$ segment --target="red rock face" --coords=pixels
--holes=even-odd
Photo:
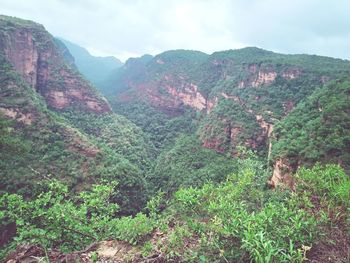
[[[199,137],[202,142],[203,147],[209,148],[221,153],[230,152],[232,156],[236,156],[237,152],[236,147],[243,144],[245,146],[251,149],[257,149],[260,145],[265,143],[267,138],[264,133],[263,135],[254,137],[254,139],[248,138],[243,141],[239,138],[240,134],[245,132],[244,128],[237,125],[226,119],[219,119],[217,125],[209,124],[205,125],[199,132]]]
[[[236,85],[240,88],[251,87],[258,88],[262,86],[269,86],[275,81],[278,76],[283,78],[287,80],[297,79],[302,73],[300,69],[296,68],[292,68],[286,69],[282,72],[278,72],[274,69],[272,67],[266,66],[263,68],[256,64],[249,64],[245,70],[249,73],[249,76],[245,79],[240,80]]]
[[[191,83],[188,86],[187,84],[183,90],[184,91],[178,91],[176,87],[174,87],[167,85],[166,88],[169,94],[170,94],[175,98],[176,98],[180,101],[185,105],[189,106],[199,111],[200,111],[206,108],[206,100],[198,90],[197,86]]]
[[[288,160],[282,159],[277,159],[274,165],[273,175],[272,176],[269,182],[269,184],[273,187],[281,186],[282,187],[287,187],[291,189],[295,189],[295,183],[292,174],[295,171],[288,162]]]
[[[204,140],[202,144],[203,146],[203,147],[207,148],[212,149],[218,152],[222,153],[226,152],[224,151],[226,150],[219,145],[222,145],[221,141],[217,139],[213,139],[209,140]]]
[[[129,89],[133,91],[131,96],[129,93],[121,93],[118,97],[119,101],[126,102],[137,99],[146,100],[154,106],[171,115],[177,112],[182,112],[185,105],[188,106],[198,111],[204,111],[208,109],[208,107],[213,107],[213,102],[209,105],[204,97],[198,90],[198,86],[181,76],[164,75],[162,79],[158,81],[151,81],[146,83],[136,84],[132,82],[128,82]]]
[[[263,119],[262,113],[254,112],[244,100],[241,96],[229,94],[229,91],[218,90],[216,94],[211,93],[209,99],[201,92],[201,85],[206,84],[205,77],[203,82],[186,74],[185,72],[176,74],[170,70],[166,72],[157,72],[157,78],[151,78],[156,74],[152,71],[148,72],[143,68],[144,76],[151,76],[150,80],[146,77],[140,83],[134,82],[132,78],[123,83],[130,88],[125,92],[119,94],[119,101],[126,102],[142,100],[147,102],[171,116],[176,116],[181,114],[185,106],[191,107],[194,110],[210,114],[222,99],[231,100],[239,104],[244,112],[253,115],[261,129],[251,138],[247,138],[242,141],[238,142],[241,134],[246,132],[240,124],[230,123],[223,119],[218,120],[216,124],[207,123],[207,125],[201,132],[202,146],[221,152],[225,152],[228,148],[234,155],[237,144],[242,144],[252,149],[258,149],[265,145],[269,147],[269,154],[271,150],[271,145],[269,142],[273,128],[272,124]],[[303,72],[299,69],[291,66],[282,70],[272,65],[251,63],[242,65],[243,74],[237,80],[234,87],[254,89],[258,90],[262,88],[267,89],[274,84],[277,78],[283,78],[286,80],[292,80],[298,78]],[[234,60],[213,60],[210,67],[210,72],[215,74],[209,78],[209,83],[214,79],[213,83],[218,80],[229,78],[236,75],[233,68]],[[286,101],[283,106],[286,114],[290,112],[294,107],[293,101]],[[164,64],[164,61],[158,59],[154,62],[160,65]],[[261,100],[261,95],[254,97],[257,101]]]
[[[33,113],[24,113],[18,108],[4,108],[0,107],[0,112],[5,115],[5,116],[15,120],[26,125],[30,125],[35,119],[35,114]]]
[[[30,86],[35,87],[37,79],[37,69],[38,53],[34,43],[32,33],[26,30],[16,30],[13,35],[9,40],[9,44],[5,47],[4,52],[8,59],[12,64],[16,70],[20,73],[25,80]]]
[[[58,110],[63,110],[67,108],[81,109],[81,110],[100,114],[112,111],[107,101],[95,91],[87,81],[78,73],[73,70],[66,62],[53,41],[53,38],[45,31],[43,27],[23,27],[17,26],[7,33],[2,40],[1,47],[7,59],[28,84],[31,87],[41,94],[45,99],[49,107]]]

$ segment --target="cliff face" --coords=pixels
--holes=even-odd
[[[281,183],[292,185],[288,177],[292,172],[286,170],[288,160],[281,155],[272,154],[275,142],[274,127],[285,119],[295,108],[298,104],[306,99],[318,89],[330,81],[350,72],[350,62],[323,57],[304,55],[283,55],[255,48],[244,48],[246,49],[217,52],[211,55],[199,54],[192,51],[177,50],[163,53],[135,68],[132,64],[125,65],[119,73],[119,79],[114,82],[115,96],[110,98],[116,110],[120,105],[124,105],[123,114],[133,110],[127,105],[136,105],[141,101],[166,114],[170,117],[181,115],[187,108],[197,113],[198,117],[196,134],[204,147],[216,150],[221,153],[228,153],[234,156],[238,154],[238,146],[243,146],[257,151],[260,155],[265,156],[274,164],[275,171],[271,181],[272,186]],[[138,72],[134,76],[131,72]]]
[[[142,100],[170,116],[176,116],[180,114],[187,108],[203,113],[205,117],[202,121],[198,133],[204,147],[211,148],[219,152],[230,151],[234,156],[236,145],[243,145],[256,150],[266,148],[275,120],[280,119],[292,110],[298,98],[287,96],[281,97],[279,102],[274,105],[264,105],[264,100],[272,100],[275,86],[283,86],[292,85],[302,79],[304,75],[302,66],[290,65],[278,66],[274,63],[257,60],[245,62],[244,57],[233,58],[228,55],[214,54],[210,56],[203,54],[197,54],[192,51],[178,50],[164,53],[157,56],[145,63],[140,68],[139,63],[126,63],[119,73],[119,79],[115,81],[115,88],[122,87],[113,100],[119,103],[135,103]],[[132,72],[138,72],[134,76]]]
[[[123,117],[112,113],[109,103],[84,78],[76,69],[71,56],[65,47],[51,36],[42,26],[33,22],[0,15],[0,128],[10,133],[11,137],[18,138],[14,147],[22,151],[18,154],[7,154],[5,147],[0,146],[0,176],[2,180],[0,190],[25,192],[29,195],[34,192],[38,182],[50,178],[64,181],[71,187],[79,191],[100,180],[117,180],[122,188],[117,198],[124,214],[139,208],[144,199],[144,192],[140,190],[145,184],[142,171],[148,166],[152,151],[151,147],[143,133],[138,127]]]
[[[153,58],[149,56],[128,60],[124,66],[120,70],[112,85],[119,90],[116,100],[123,102],[135,102],[140,100],[148,103],[171,116],[181,114],[186,106],[199,111],[205,110],[207,106],[207,100],[200,91],[190,71],[204,61],[207,55],[203,53],[195,51],[178,50],[165,52]]]
[[[155,107],[168,114],[173,115],[177,113],[181,113],[186,106],[191,108],[197,111],[201,111],[206,109],[207,105],[206,104],[207,102],[203,95],[198,91],[198,86],[194,84],[190,81],[186,80],[180,76],[165,75],[163,79],[159,81],[153,81],[145,85],[141,84],[136,84],[135,87],[138,91],[138,96],[140,96],[140,99],[147,100]],[[128,100],[134,100],[136,96],[130,97],[129,95]]]
[[[103,113],[111,111],[110,107],[106,100],[98,94],[84,78],[64,59],[64,55],[56,44],[52,36],[40,25],[33,22],[16,19],[2,16],[0,19],[0,52],[29,85],[44,97],[49,107],[58,110],[72,108],[95,113]]]

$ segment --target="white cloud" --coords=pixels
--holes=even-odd
[[[154,54],[171,49],[192,49],[199,50],[209,53],[220,50],[250,46],[258,46],[266,49],[288,53],[311,53],[346,58],[350,58],[349,50],[350,44],[350,20],[348,16],[350,9],[350,3],[345,0],[322,1],[312,0],[247,0],[166,0],[73,0],[0,0],[0,13],[33,20],[43,24],[53,35],[60,36],[87,48],[96,55],[113,55],[124,60],[131,56],[137,56],[147,53]]]

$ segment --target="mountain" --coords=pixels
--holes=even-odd
[[[126,61],[124,66],[119,68],[115,70],[106,78],[104,82],[101,83],[100,88],[103,93],[107,95],[113,94],[116,90],[115,83],[124,83],[116,88],[119,90],[121,90],[127,87],[125,83],[128,83],[128,79],[133,79],[138,78],[139,74],[143,74],[145,65],[151,60],[152,60],[153,56],[149,55],[144,55],[139,58],[130,58]]]
[[[1,191],[20,192],[30,195],[34,194],[36,189],[41,187],[40,182],[54,178],[68,182],[71,188],[79,190],[101,180],[114,180],[118,177],[120,185],[126,185],[117,197],[125,206],[126,211],[131,211],[140,206],[144,199],[141,188],[145,187],[144,172],[152,155],[152,149],[149,145],[148,140],[140,129],[123,117],[113,113],[108,102],[76,69],[72,62],[71,56],[65,47],[61,45],[45,30],[43,26],[33,22],[5,16],[0,16],[0,73],[1,83],[0,96],[1,130],[8,134],[8,139],[1,142]],[[7,154],[8,149],[23,149],[22,154]],[[21,148],[10,142],[12,137],[21,143]]]
[[[79,71],[89,80],[97,87],[100,87],[107,78],[117,69],[124,64],[118,59],[112,56],[104,57],[99,57],[91,55],[86,49],[80,46],[62,38],[58,38],[57,41],[61,41],[68,49],[74,58],[75,63]]]
[[[293,161],[285,165],[292,173],[302,164],[312,164],[320,160],[341,163],[344,167],[348,167],[349,141],[346,132],[349,124],[345,113],[349,111],[347,81],[350,70],[350,61],[311,55],[284,55],[253,47],[242,49],[217,52],[210,55],[195,51],[181,50],[168,51],[156,56],[142,66],[127,64],[120,68],[118,75],[114,80],[115,95],[108,98],[114,110],[132,120],[147,132],[148,127],[146,118],[153,119],[154,114],[147,114],[141,121],[137,116],[146,110],[160,112],[165,119],[183,116],[187,110],[200,114],[195,131],[203,146],[221,153],[228,153],[233,156],[239,156],[240,145],[256,151],[261,156],[269,159],[278,174],[281,157],[284,161],[293,155]],[[296,138],[290,138],[291,134],[286,131],[286,123],[297,113],[303,103],[307,103],[308,99],[316,95],[319,90],[329,90],[325,93],[334,93],[334,101],[341,102],[337,107],[329,105],[331,101],[323,100],[323,107],[328,108],[330,115],[344,114],[336,118],[340,127],[338,132],[332,122],[320,138],[328,136],[329,142],[312,135],[315,129],[320,129],[325,120],[320,120],[312,129],[301,127],[303,133],[292,133]],[[319,152],[313,159],[302,157],[302,152],[310,154],[310,146],[305,143],[298,144],[298,153],[286,142],[289,140],[300,141],[299,136],[304,136],[315,147],[312,152]],[[314,116],[315,109],[305,108],[304,116]],[[274,131],[274,125],[285,128],[283,134],[280,128]],[[335,144],[338,150],[330,148],[329,143]],[[134,105],[145,105],[141,110]],[[342,139],[338,140],[335,134],[339,134]],[[272,182],[276,184],[275,175]],[[330,117],[321,117],[330,120]]]
[[[136,262],[306,262],[348,262],[350,245],[349,229],[350,185],[349,173],[350,139],[350,61],[307,55],[285,55],[253,47],[217,52],[210,55],[194,50],[170,50],[155,56],[146,55],[139,58],[131,58],[118,69],[114,69],[98,88],[108,95],[107,100],[80,72],[75,57],[63,42],[51,36],[41,24],[12,17],[0,16],[0,258],[8,262],[40,261],[61,262],[95,262],[99,261]]]

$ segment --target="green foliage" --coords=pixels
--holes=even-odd
[[[85,189],[90,185],[103,179],[118,180],[122,190],[113,197],[121,206],[120,213],[127,214],[137,213],[146,202],[147,190],[147,184],[144,179],[144,171],[149,169],[153,149],[141,130],[123,117],[112,114],[101,116],[85,113],[80,111],[54,112],[46,108],[46,104],[44,100],[33,88],[28,86],[8,62],[0,54],[0,80],[2,84],[0,89],[1,107],[13,113],[15,120],[10,122],[5,116],[0,116],[0,153],[2,157],[0,161],[0,191],[22,194],[27,197],[34,196],[42,190],[38,182],[49,179],[58,178],[66,182],[70,190]],[[20,119],[31,116],[31,123],[25,123]]]
[[[73,112],[66,112],[62,114],[71,124],[89,136],[91,140],[98,142],[101,147],[105,146],[117,153],[121,155],[135,165],[139,166],[143,171],[150,167],[150,159],[154,157],[154,149],[141,129],[122,116],[114,114],[106,114],[102,116],[98,116],[91,114],[86,114],[82,113],[78,115]]]
[[[122,67],[118,68],[118,70],[114,71],[106,80],[102,82],[97,85],[100,90],[106,95],[113,95],[117,91],[124,91],[127,89],[128,83],[131,80],[135,81],[144,79],[145,77],[144,70],[149,61],[152,60],[153,56],[147,54],[137,58],[129,58]]]
[[[237,153],[237,146],[244,145],[248,142],[253,141],[258,137],[261,132],[261,129],[254,115],[243,110],[237,102],[227,99],[222,99],[210,114],[209,114],[202,119],[197,132],[201,140],[204,141],[212,142],[217,150],[230,153]],[[256,150],[262,151],[266,146],[264,141],[259,141]]]
[[[16,222],[18,229],[18,236],[3,252],[14,247],[18,243],[28,242],[41,244],[45,247],[58,247],[64,250],[79,249],[93,241],[112,238],[125,241],[134,245],[143,244],[141,251],[145,256],[155,251],[163,252],[168,260],[182,259],[190,262],[199,258],[204,262],[223,261],[230,262],[251,260],[255,262],[303,262],[306,258],[306,254],[316,236],[319,225],[330,220],[327,216],[322,220],[315,219],[323,213],[315,213],[310,209],[315,196],[321,197],[325,203],[349,206],[349,179],[339,166],[331,165],[323,167],[317,165],[311,169],[301,168],[297,174],[297,189],[293,194],[267,189],[265,185],[269,172],[265,170],[264,165],[247,150],[244,154],[247,158],[238,160],[238,170],[227,177],[226,181],[217,184],[209,182],[199,187],[180,188],[167,205],[164,201],[164,194],[160,192],[148,202],[149,217],[140,212],[133,217],[129,216],[118,218],[114,217],[118,206],[112,202],[115,184],[103,185],[96,185],[89,191],[82,192],[74,197],[70,197],[67,186],[55,181],[51,182],[46,190],[32,200],[25,200],[22,196],[15,194],[6,194],[1,197],[1,218],[3,222]],[[162,232],[162,239],[157,241],[151,233],[156,229]],[[161,206],[167,206],[165,211],[161,213]]]
[[[195,115],[193,111],[184,111],[182,115],[172,118],[147,103],[140,102],[138,103],[113,103],[112,106],[114,111],[119,114],[124,116],[136,124],[149,138],[152,143],[155,147],[158,153],[173,143],[178,136],[184,133],[186,134],[190,134],[194,132],[196,127],[195,119]]]
[[[286,152],[284,148],[289,147],[287,157],[296,162],[297,156],[300,151],[304,162],[313,164],[319,158],[324,159],[328,154],[324,155],[322,150],[318,152],[318,142],[313,144],[314,140],[323,140],[326,126],[330,124],[335,131],[323,145],[332,156],[332,152],[345,152],[348,147],[346,116],[348,103],[345,98],[341,99],[343,103],[337,97],[332,104],[331,113],[328,119],[319,123],[320,131],[306,133],[307,136],[297,134],[307,129],[293,128],[293,123],[302,124],[306,122],[308,126],[313,126],[312,119],[313,114],[307,107],[303,110],[295,111],[294,118],[283,120],[297,104],[303,102],[321,86],[331,80],[345,78],[350,73],[350,65],[349,61],[318,56],[302,55],[286,55],[275,53],[257,48],[250,47],[242,49],[216,52],[209,56],[191,51],[176,50],[163,53],[153,58],[143,62],[142,67],[135,65],[125,65],[118,74],[122,77],[114,82],[116,87],[123,86],[122,90],[116,88],[117,96],[109,98],[117,111],[131,119],[144,130],[148,132],[157,148],[164,145],[165,130],[162,111],[169,115],[180,114],[185,107],[181,105],[174,106],[173,100],[177,101],[182,98],[173,94],[169,94],[164,87],[170,86],[180,92],[191,94],[186,88],[190,85],[195,85],[206,100],[209,113],[201,117],[199,124],[195,124],[194,128],[202,141],[206,142],[208,146],[222,152],[227,152],[235,154],[236,145],[248,145],[256,150],[262,156],[267,154],[268,145],[265,124],[275,125],[281,120],[281,126],[286,126],[282,135],[286,133],[289,139],[274,147],[275,155],[282,155]],[[140,103],[152,105],[156,108],[139,106]],[[343,108],[340,114],[335,106],[339,103],[338,107]],[[345,162],[349,159],[347,155],[340,158]],[[338,125],[331,118],[335,120],[340,119],[342,124]],[[302,120],[297,120],[299,115],[304,116]],[[335,95],[328,92],[327,97]],[[297,137],[303,137],[301,143]],[[286,121],[292,125],[285,125]],[[138,72],[133,75],[129,72]],[[307,141],[311,135],[312,140]],[[342,96],[338,93],[335,97]],[[210,107],[214,103],[214,109]]]
[[[350,207],[350,181],[349,176],[345,174],[344,170],[337,165],[327,165],[323,167],[319,163],[310,169],[306,168],[300,169],[296,175],[296,177],[299,182],[297,185],[299,191],[311,196],[317,196],[332,202],[337,205],[342,205],[346,207]]]
[[[12,129],[11,138],[20,138],[21,144],[17,143],[16,148],[19,154],[6,154],[5,148],[1,149],[3,157],[0,162],[1,168],[0,174],[2,179],[1,184],[1,190],[9,192],[15,192],[23,194],[27,197],[32,196],[41,191],[39,181],[55,178],[66,181],[70,189],[77,188],[83,189],[95,182],[105,179],[112,181],[117,179],[120,183],[121,191],[115,194],[114,198],[121,206],[120,212],[126,214],[137,213],[146,202],[147,186],[142,174],[141,168],[147,167],[147,160],[137,156],[137,139],[132,146],[126,135],[119,138],[120,149],[116,150],[109,146],[101,138],[98,142],[93,135],[89,135],[73,127],[74,123],[69,124],[62,116],[51,112],[44,112],[41,119],[28,126],[24,126],[19,129],[8,126],[5,130]],[[106,134],[102,138],[113,142],[113,135]],[[25,145],[25,151],[20,151],[21,145]],[[130,161],[116,151],[120,150]],[[121,146],[123,138],[125,147]],[[125,122],[125,129],[129,123]],[[100,124],[101,130],[105,127]],[[110,118],[115,121],[112,115]],[[116,124],[112,122],[111,126]]]
[[[0,25],[3,26],[11,28],[11,27],[14,28],[18,25],[22,26],[23,27],[33,28],[34,27],[39,28],[43,27],[41,25],[29,20],[26,20],[15,17],[10,16],[0,15]]]
[[[208,59],[208,55],[202,52],[189,50],[170,50],[162,53],[154,57],[147,65],[147,80],[157,79],[161,76],[168,73],[181,76],[185,78],[191,77],[197,70],[200,65]]]
[[[150,256],[152,251],[153,251],[153,247],[151,242],[149,241],[147,241],[147,243],[146,241],[142,247],[142,252],[141,250],[142,255],[146,257]]]
[[[119,206],[111,201],[115,191],[116,183],[110,183],[107,185],[93,185],[90,191],[84,191],[77,195],[72,197],[69,194],[67,186],[59,182],[54,180],[47,185],[47,189],[32,200],[26,200],[21,196],[17,194],[5,194],[1,196],[0,201],[1,212],[0,215],[2,222],[16,222],[17,232],[15,239],[2,251],[2,253],[14,248],[18,244],[26,243],[39,244],[47,248],[58,248],[62,251],[70,251],[80,249],[95,241],[105,240],[113,238],[127,241],[132,244],[140,243],[147,235],[153,231],[154,225],[154,221],[143,214],[139,213],[134,217],[128,217],[116,218],[115,216]]]
[[[175,194],[169,209],[176,220],[182,223],[175,227],[175,231],[169,232],[169,240],[163,245],[169,256],[173,258],[180,256],[190,261],[191,257],[186,255],[192,254],[206,262],[218,261],[227,262],[238,262],[251,260],[255,262],[304,262],[307,258],[307,253],[321,228],[324,222],[335,220],[327,216],[322,220],[317,219],[322,210],[315,212],[307,203],[311,204],[318,195],[328,205],[321,209],[329,210],[329,205],[334,204],[341,205],[345,208],[349,206],[349,178],[339,166],[331,165],[323,167],[317,165],[311,169],[301,168],[297,174],[297,190],[291,195],[266,189],[263,183],[266,179],[262,164],[257,160],[249,158],[240,161],[240,170],[236,173],[229,176],[226,182],[216,185],[209,183],[200,188],[185,188],[178,190]],[[333,212],[344,216],[343,209],[333,208]],[[175,239],[177,245],[170,246]],[[186,233],[182,235],[177,232]]]
[[[276,135],[276,141],[273,142],[273,158],[280,157],[286,158],[293,164],[300,162],[308,164],[312,164],[318,161],[331,163],[338,162],[346,167],[350,167],[349,158],[350,154],[349,150],[350,140],[350,87],[350,81],[338,81],[331,83],[325,87],[316,91],[305,102],[298,105],[293,112],[277,125],[274,131]]]
[[[12,122],[4,118],[0,112],[0,150],[2,153],[2,161],[8,160],[12,155],[17,154],[23,154],[29,151],[31,145],[23,141],[23,139],[16,135],[12,133],[12,129],[11,127]]]
[[[349,62],[324,57],[300,55],[283,55],[255,48],[217,52],[209,56],[201,52],[181,50],[165,52],[155,57],[149,56],[129,60],[119,71],[101,86],[107,92],[113,85],[119,91],[118,98],[110,97],[114,110],[125,117],[112,114],[93,115],[78,103],[66,110],[58,112],[48,109],[42,95],[51,89],[66,91],[61,70],[72,69],[78,85],[89,85],[74,69],[66,49],[43,30],[41,25],[0,15],[0,49],[5,45],[17,26],[30,30],[39,51],[55,51],[60,58],[48,62],[52,69],[52,80],[38,91],[28,85],[6,60],[4,54],[0,54],[1,109],[8,117],[0,115],[0,192],[0,209],[1,229],[13,222],[17,227],[17,235],[0,255],[22,243],[36,243],[48,248],[58,248],[64,251],[80,249],[91,242],[107,239],[119,239],[136,246],[142,245],[142,254],[146,256],[156,251],[164,253],[168,260],[211,262],[302,262],[321,225],[343,219],[349,221],[350,180],[339,166],[331,165],[300,169],[296,174],[296,191],[267,189],[266,183],[271,172],[251,151],[242,150],[241,145],[252,147],[261,156],[266,154],[268,125],[275,124],[272,159],[281,158],[288,159],[294,168],[303,163],[312,166],[316,161],[338,163],[345,168],[350,168],[350,139]],[[208,108],[197,112],[182,104],[167,91],[168,85],[191,96],[201,92]],[[98,99],[102,99],[95,90],[88,88]],[[92,72],[87,72],[90,78],[95,78]],[[63,55],[70,60],[63,63]],[[52,178],[67,182],[62,184]],[[118,180],[119,190],[114,189]],[[108,181],[108,185],[96,184]],[[144,207],[148,213],[140,213]],[[217,151],[206,149],[203,145]]]
[[[107,238],[111,235],[110,228],[110,222],[118,208],[117,204],[108,203],[115,186],[112,184],[108,186],[100,185],[94,185],[90,192],[82,192],[73,199],[69,199],[68,190],[67,186],[57,181],[53,181],[48,184],[48,190],[42,193],[32,200],[25,200],[22,196],[15,194],[4,194],[1,198],[2,219],[6,219],[11,222],[16,222],[17,234],[11,246],[25,242],[40,244],[47,248],[54,247],[58,247],[64,251],[68,251],[81,248],[94,241]]]
[[[226,175],[234,170],[236,162],[229,157],[223,155],[202,147],[196,136],[180,136],[175,142],[174,146],[168,150],[163,152],[158,158],[154,169],[151,174],[151,179],[153,184],[156,189],[162,189],[163,191],[172,192],[176,190],[181,186],[199,186],[209,181],[219,182],[225,179]]]
[[[277,66],[298,66],[303,68],[307,71],[312,71],[322,73],[326,73],[332,72],[332,74],[336,74],[340,72],[345,72],[349,70],[349,62],[345,60],[313,55],[307,55],[303,54],[299,55],[288,55],[276,53],[258,48],[254,47],[247,47],[240,49],[215,52],[211,55],[211,59],[219,61],[222,60],[230,61],[234,61],[236,63],[226,63],[227,66],[234,67],[244,63],[248,64],[261,63],[270,64],[270,65],[274,64]]]
[[[147,203],[146,207],[151,218],[157,219],[158,216],[161,210],[161,206],[165,206],[165,203],[164,192],[159,191],[159,192],[150,199]]]
[[[155,226],[153,221],[144,214],[139,213],[134,217],[123,217],[116,221],[115,226],[116,230],[115,234],[116,238],[120,239],[135,245],[143,240],[146,236],[152,232]]]

